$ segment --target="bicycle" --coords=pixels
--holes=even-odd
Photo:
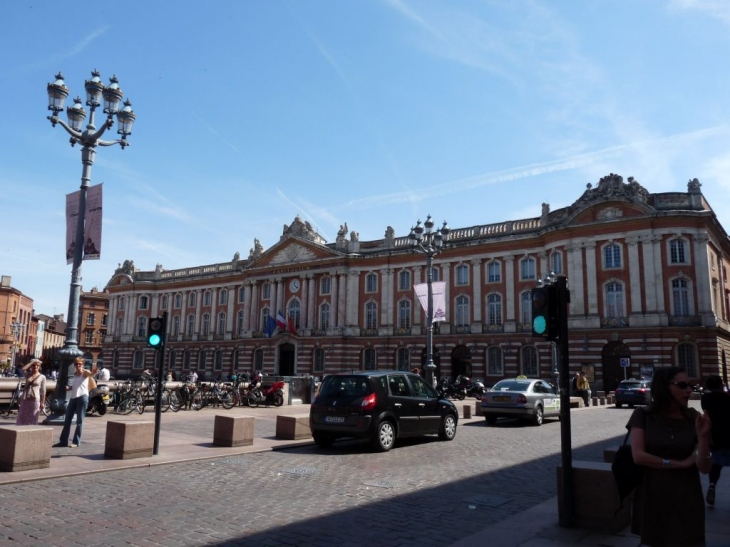
[[[17,385],[11,396],[10,403],[6,415],[9,416],[12,411],[14,406],[19,407],[19,400],[20,394],[24,386],[24,381],[20,380]]]
[[[182,408],[188,409],[191,408],[193,394],[196,390],[196,383],[188,382],[170,392],[170,407],[174,412],[178,412]]]

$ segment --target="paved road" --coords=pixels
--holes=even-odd
[[[440,442],[436,439],[405,441],[387,454],[372,453],[363,443],[337,443],[330,451],[307,445],[288,450],[232,456],[216,459],[0,486],[0,545],[195,546],[199,545],[282,546],[444,546],[555,496],[555,468],[560,462],[560,423],[550,420],[540,428],[508,422],[492,427],[480,420],[460,425],[454,442]],[[601,460],[604,447],[616,447],[631,410],[602,407],[572,411],[574,459]]]

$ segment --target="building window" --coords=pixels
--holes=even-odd
[[[173,337],[178,337],[180,333],[180,317],[181,316],[177,315],[173,317],[172,334]]]
[[[149,299],[147,296],[140,296],[139,301],[139,309],[142,310],[146,310],[148,309],[148,305]]]
[[[137,331],[137,336],[140,337],[144,337],[146,336],[147,328],[147,318],[145,317],[140,317],[138,318]]]
[[[139,350],[134,352],[133,359],[133,368],[136,369],[143,369],[144,367],[144,353]]]
[[[670,262],[673,264],[683,264],[687,263],[685,248],[685,240],[679,238],[675,238],[670,241]]]
[[[501,264],[497,261],[492,261],[487,264],[487,282],[493,283],[494,282],[501,282]]]
[[[222,371],[223,366],[223,351],[221,350],[217,350],[214,355],[214,370],[218,371]]]
[[[89,313],[87,316],[87,326],[94,326],[95,322],[95,314],[93,313]]]
[[[672,282],[672,310],[673,316],[687,316],[691,315],[690,309],[689,290],[686,280],[682,279],[674,279]]]
[[[532,306],[531,291],[523,291],[520,296],[521,305],[520,314],[520,323],[524,325],[532,325]]]
[[[399,290],[404,291],[411,289],[411,275],[410,271],[404,270],[399,273]]]
[[[316,347],[313,352],[313,372],[324,372],[325,366],[325,352],[323,348]]]
[[[263,300],[267,300],[271,298],[271,284],[267,282],[263,284],[262,289],[262,298]]]
[[[176,294],[174,300],[174,305],[175,309],[180,309],[182,306],[182,295],[180,294]]]
[[[218,315],[217,335],[222,336],[224,335],[226,326],[226,314],[222,312]]]
[[[108,323],[108,318],[107,314],[104,314],[102,317],[101,327],[107,327]]]
[[[460,327],[465,327],[469,325],[469,299],[466,295],[462,295],[456,298],[455,307],[456,314],[455,321],[455,326]]]
[[[192,336],[194,332],[195,324],[195,317],[192,313],[188,316],[187,323],[187,328],[186,333],[188,336]]]
[[[238,303],[241,304],[245,303],[245,289],[244,287],[240,287],[237,289],[238,293]]]
[[[489,325],[502,325],[502,299],[500,294],[493,293],[487,296],[487,316]]]
[[[319,323],[319,330],[326,330],[330,328],[330,304],[325,302],[320,306]]]
[[[411,302],[407,300],[401,300],[398,305],[398,324],[399,328],[405,329],[410,328],[411,324]]]
[[[92,331],[86,331],[85,334],[85,343],[87,346],[92,345],[93,341],[93,336],[94,332]]]
[[[195,363],[193,357],[192,351],[191,350],[187,350],[184,354],[183,363],[184,367],[182,367],[186,370],[192,370],[194,367]]]
[[[119,335],[125,334],[123,332],[123,320],[122,316],[117,318],[116,327],[116,334]]]
[[[168,367],[170,370],[174,370],[176,368],[177,364],[177,360],[178,356],[177,352],[173,350],[169,352],[168,363]]]
[[[320,294],[323,295],[327,295],[331,293],[331,279],[329,276],[325,276],[320,279]]]
[[[204,336],[208,336],[210,332],[210,315],[206,313],[202,315],[201,334]]]
[[[520,271],[522,280],[530,280],[536,278],[536,270],[535,261],[533,257],[528,257],[520,260]]]
[[[397,351],[397,370],[402,371],[410,371],[410,352],[408,348],[400,347]]]
[[[456,285],[469,285],[469,268],[466,264],[461,264],[456,267]]]
[[[212,302],[212,291],[208,290],[204,293],[203,301],[203,305],[206,306],[211,306]]]
[[[202,370],[202,371],[206,370],[207,360],[207,354],[206,350],[200,350],[200,351],[198,355],[198,370]]]
[[[695,346],[690,343],[683,342],[677,345],[677,362],[678,366],[684,369],[690,378],[698,378],[699,376],[697,364],[697,360]]]
[[[244,329],[244,314],[243,310],[242,310],[238,312],[237,316],[237,320],[236,331],[239,335],[243,333]]]
[[[240,370],[241,367],[242,369],[242,350],[239,349],[234,351],[233,356],[233,365],[235,371]]]
[[[125,308],[126,302],[126,298],[127,297],[123,296],[119,298],[119,310],[124,310]]]
[[[166,310],[168,307],[168,302],[169,298],[168,295],[163,295],[161,301],[161,309]]]
[[[255,371],[263,371],[263,363],[264,357],[263,350],[259,348],[259,349],[254,350],[253,361],[253,367]]]
[[[606,285],[606,318],[620,318],[625,317],[623,285],[622,283],[613,282]]]
[[[113,353],[112,362],[112,366],[115,370],[119,368],[120,356],[120,352],[116,349]]]
[[[557,251],[551,254],[550,260],[550,264],[552,273],[559,275],[563,273],[562,262],[562,253]]]
[[[374,348],[366,348],[363,352],[363,366],[364,370],[376,370],[376,353]]]
[[[266,307],[262,309],[261,314],[261,331],[265,333],[267,332],[267,330],[269,322],[270,315],[270,311],[268,307]]]
[[[497,346],[492,346],[487,349],[487,374],[490,376],[504,376],[502,353],[502,349]]]
[[[536,348],[533,346],[526,346],[520,349],[522,374],[532,378],[538,378],[539,374]]]
[[[621,268],[621,247],[617,244],[609,244],[604,247],[604,268],[608,269],[611,268]]]
[[[432,282],[438,282],[440,279],[440,274],[438,268],[433,268],[431,269],[431,273],[432,279],[431,277]]]
[[[377,290],[377,275],[373,273],[369,273],[366,277],[366,286],[365,291],[369,293],[376,292]]]
[[[228,301],[228,290],[226,289],[221,289],[219,295],[219,304],[222,305],[226,305]]]
[[[377,329],[377,304],[373,302],[368,302],[365,307],[365,317],[366,329]]]
[[[195,292],[190,292],[188,296],[188,307],[193,308],[196,306],[197,300],[197,293]]]
[[[301,305],[299,300],[295,299],[290,302],[287,317],[290,325],[293,325],[295,329],[299,329],[301,326]]]

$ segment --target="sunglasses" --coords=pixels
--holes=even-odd
[[[669,383],[678,387],[683,390],[689,388],[694,388],[694,385],[684,381],[679,381],[681,382],[671,382]]]

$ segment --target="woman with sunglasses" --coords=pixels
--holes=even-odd
[[[705,545],[705,504],[699,474],[709,472],[712,462],[709,443],[711,424],[707,416],[688,406],[693,387],[683,369],[676,367],[655,368],[651,389],[652,402],[647,409],[637,408],[626,425],[630,430],[633,457],[636,464],[643,466],[644,470],[642,482],[635,491],[633,505],[632,532],[641,535],[642,545],[653,547],[689,547]]]

